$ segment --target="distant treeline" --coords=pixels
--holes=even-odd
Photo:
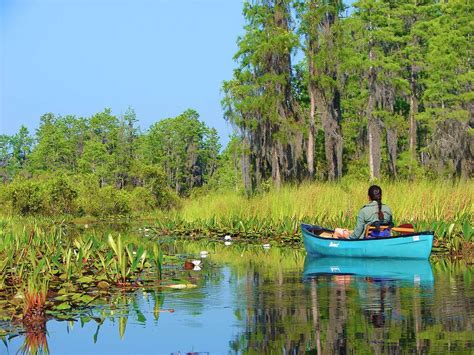
[[[135,112],[131,108],[121,117],[115,116],[107,109],[88,118],[69,116],[55,116],[49,113],[42,116],[36,133],[33,137],[24,126],[16,135],[0,135],[0,175],[4,182],[0,187],[0,203],[20,215],[51,215],[62,214],[104,216],[111,215],[126,215],[130,213],[170,207],[178,203],[177,195],[188,195],[194,188],[206,185],[216,185],[221,146],[215,129],[210,128],[200,121],[198,113],[190,109],[177,117],[160,120],[143,133],[138,130]]]
[[[389,178],[411,178],[422,175],[458,177],[472,177],[474,170],[474,128],[473,57],[472,35],[474,2],[462,0],[363,0],[354,2],[350,9],[337,0],[253,0],[244,2],[245,32],[238,40],[238,50],[234,58],[239,63],[232,78],[223,84],[225,116],[237,127],[243,146],[242,166],[246,190],[251,191],[270,178],[278,186],[284,181],[311,178],[335,180],[347,174],[374,179]],[[296,52],[303,53],[303,59],[295,65],[291,62]]]

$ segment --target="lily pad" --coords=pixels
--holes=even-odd
[[[102,290],[106,290],[106,289],[110,288],[110,284],[106,281],[100,281],[97,283],[97,287]]]
[[[88,296],[90,295],[84,294],[86,295],[82,295],[78,300],[86,304],[90,303],[93,299],[94,301],[94,297]]]
[[[78,283],[91,283],[95,280],[91,277],[87,276],[84,276],[78,279],[77,280]]]
[[[55,307],[56,310],[66,310],[71,309],[71,305],[68,302],[64,302]]]
[[[55,300],[60,301],[64,301],[69,300],[71,299],[73,294],[67,293],[68,294],[63,294],[54,298]]]

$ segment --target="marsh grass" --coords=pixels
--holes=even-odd
[[[227,234],[251,241],[275,241],[293,244],[301,243],[299,227],[301,222],[320,225],[330,228],[339,227],[353,228],[359,209],[367,203],[367,182],[342,181],[337,183],[308,183],[297,186],[286,185],[278,191],[274,190],[249,198],[235,192],[215,193],[186,200],[181,210],[157,215],[154,230],[159,234],[170,234],[191,236],[220,237]],[[474,185],[472,181],[424,181],[416,182],[395,182],[382,184],[383,200],[393,211],[395,224],[412,223],[418,231],[434,230],[436,238],[434,251],[455,254],[472,252],[472,218],[474,206]]]
[[[190,221],[200,219],[227,219],[236,217],[242,220],[255,218],[276,220],[288,217],[300,219],[310,216],[314,220],[319,220],[321,224],[328,220],[334,220],[355,219],[360,208],[367,203],[367,194],[368,184],[364,182],[342,182],[336,183],[320,183],[304,184],[297,186],[286,185],[280,190],[271,190],[267,193],[255,196],[249,199],[236,192],[215,193],[185,201],[181,210],[176,213],[185,220]],[[416,183],[410,182],[396,182],[384,184],[380,184],[383,190],[383,202],[391,206],[397,223],[409,223],[427,221],[455,221],[463,218],[468,215],[472,217],[474,200],[474,182],[468,181],[455,183],[447,181],[421,181]]]

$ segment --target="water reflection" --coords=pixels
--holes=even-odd
[[[0,351],[14,354],[17,350],[37,348],[54,353],[149,353],[162,354],[194,352],[219,353],[283,353],[288,354],[311,353],[423,353],[472,352],[474,348],[472,337],[474,306],[471,266],[446,263],[431,264],[426,261],[407,261],[331,259],[305,259],[274,251],[259,251],[258,258],[250,252],[233,253],[227,248],[222,250],[210,250],[209,260],[201,271],[185,271],[189,277],[195,277],[198,287],[193,289],[173,290],[160,288],[120,292],[62,320],[57,318],[48,320],[41,338],[25,334],[11,339],[5,337],[6,346]]]
[[[317,276],[325,275],[334,276],[348,276],[346,277],[335,277],[334,279],[344,280],[345,279],[350,280],[350,276],[363,277],[371,279],[375,281],[396,281],[398,280],[414,284],[421,284],[428,287],[434,285],[434,278],[429,260],[379,259],[345,258],[333,258],[329,257],[323,258],[314,258],[309,256],[305,258],[303,278],[306,279]]]
[[[438,268],[436,278],[428,261],[385,260],[313,259],[306,258],[304,265],[303,284],[297,284],[294,279],[298,275],[290,271],[282,274],[277,271],[273,278],[267,276],[266,270],[248,272],[246,276],[245,294],[246,298],[245,317],[242,323],[246,330],[231,343],[233,350],[239,353],[261,352],[266,353],[394,353],[419,352],[442,353],[455,349],[470,352],[474,346],[472,339],[473,313],[473,302],[472,283],[469,271],[462,274],[455,272],[455,266],[449,271]],[[462,303],[461,307],[452,301],[454,293]]]
[[[312,305],[317,332],[319,334],[315,349],[319,353],[324,351],[335,352],[349,352],[398,353],[416,349],[417,352],[425,352],[429,346],[420,339],[422,319],[421,310],[430,308],[433,304],[434,278],[429,261],[420,260],[378,260],[374,259],[306,258],[303,276],[312,296]],[[329,308],[327,320],[319,315],[322,309]],[[327,333],[326,341],[322,343],[320,339],[321,329]],[[330,297],[326,300],[319,295],[328,289]],[[413,334],[415,339],[413,344]]]

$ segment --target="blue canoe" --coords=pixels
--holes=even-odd
[[[328,257],[312,257],[308,255],[305,259],[304,265],[303,280],[311,279],[315,277],[322,276],[347,275],[359,277],[370,278],[376,281],[399,281],[427,287],[431,287],[434,283],[434,279],[431,266],[428,260],[414,259],[408,260],[400,259],[352,258]]]
[[[307,252],[310,256],[317,256],[371,258],[389,258],[428,259],[431,252],[433,242],[434,232],[430,231],[419,232],[398,236],[354,240],[346,239],[337,239],[329,237],[323,237],[324,234],[332,233],[334,231],[319,226],[306,224],[301,224],[304,244]]]

